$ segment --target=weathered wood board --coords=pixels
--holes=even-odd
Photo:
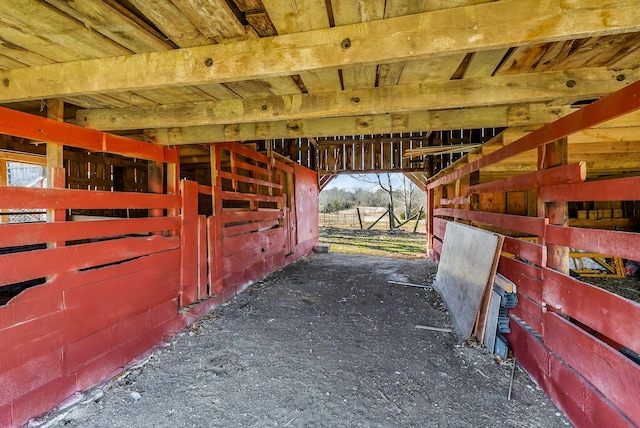
[[[465,340],[470,338],[484,296],[489,284],[493,282],[499,255],[503,240],[502,236],[477,228],[453,222],[448,222],[446,228],[442,252],[434,287],[446,302],[453,321],[454,328],[460,340]]]

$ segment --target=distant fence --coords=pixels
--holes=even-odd
[[[319,227],[330,227],[348,229],[360,229],[360,225],[358,216],[355,212],[344,213],[339,212],[335,213],[319,213]],[[384,211],[382,208],[381,211],[372,217],[371,214],[363,216],[362,220],[364,229],[371,225]],[[389,230],[389,220],[387,215],[371,229],[380,230]],[[413,232],[415,225],[415,221],[411,221],[399,228],[408,232]],[[416,232],[421,233],[425,233],[426,229],[425,219],[419,221]]]

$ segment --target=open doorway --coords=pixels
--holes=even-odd
[[[425,206],[425,193],[404,174],[381,173],[379,174],[337,175],[324,187],[319,196],[319,240],[321,244],[329,245],[332,252],[402,257],[425,257],[426,230],[424,210]]]

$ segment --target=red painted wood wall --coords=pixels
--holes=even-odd
[[[50,243],[58,243],[39,249],[0,255],[0,286],[46,277],[45,283],[27,289],[0,308],[0,426],[19,426],[54,407],[69,396],[105,380],[204,313],[242,290],[252,281],[259,279],[312,250],[317,240],[317,175],[307,169],[278,163],[236,144],[220,146],[231,156],[241,154],[246,167],[259,169],[259,161],[271,178],[267,187],[277,190],[264,196],[258,191],[245,197],[254,200],[283,201],[282,205],[248,210],[220,209],[211,217],[198,216],[197,193],[209,193],[220,199],[225,193],[217,182],[211,189],[192,182],[182,182],[178,194],[175,183],[166,183],[170,194],[159,194],[62,189],[0,188],[0,209],[131,209],[148,210],[149,218],[117,218],[94,221],[57,221],[49,223],[0,225],[0,248]],[[0,133],[31,138],[44,138],[61,144],[173,164],[178,160],[177,151],[2,109],[0,117]],[[291,177],[291,189],[299,203],[293,207],[296,211],[298,238],[286,254],[284,240],[290,233],[283,219],[290,216],[280,181],[287,172]],[[253,180],[254,189],[263,188],[244,169],[230,174],[231,180]],[[228,198],[244,197],[229,193]]]
[[[639,177],[623,178],[585,182],[585,163],[562,166],[468,187],[465,195],[454,198],[435,200],[442,187],[480,169],[515,155],[559,140],[572,133],[634,110],[640,108],[640,83],[636,83],[534,132],[521,139],[433,181],[427,187],[432,214],[428,224],[428,234],[432,239],[431,253],[437,261],[441,252],[447,221],[463,221],[483,227],[508,229],[518,236],[526,235],[536,237],[540,245],[506,236],[503,250],[511,255],[501,255],[498,271],[517,285],[518,306],[510,312],[512,333],[506,335],[518,361],[566,414],[575,425],[581,427],[628,427],[640,425],[640,366],[620,351],[623,347],[640,354],[640,305],[634,302],[563,274],[551,268],[552,248],[558,246],[640,260],[640,234],[553,225],[555,218],[510,215],[456,208],[469,203],[469,195],[536,189],[540,204],[575,201],[640,201]]]

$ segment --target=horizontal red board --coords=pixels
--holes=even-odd
[[[448,221],[441,218],[435,217],[433,219],[433,233],[434,235],[444,241],[444,237],[446,229],[446,225]]]
[[[227,191],[220,191],[219,194],[221,200],[240,200],[260,202],[271,202],[282,203],[284,200],[284,196],[274,196],[258,195],[250,193],[231,192]]]
[[[527,233],[536,236],[543,236],[545,232],[545,228],[548,221],[546,218],[532,217],[477,211],[445,208],[434,209],[434,215],[439,216],[444,216],[469,220],[496,226],[502,228]]]
[[[279,189],[281,189],[282,185],[268,181],[264,180],[256,179],[248,177],[242,175],[234,174],[224,171],[219,171],[218,174],[221,178],[225,178],[231,180],[238,181],[251,184],[268,187]]]
[[[530,189],[545,186],[556,185],[570,183],[578,183],[583,182],[586,178],[586,164],[583,162],[557,167],[489,182],[471,186],[466,189],[465,194],[467,195],[494,192],[504,192]]]
[[[178,248],[180,245],[179,238],[155,236],[132,238],[125,238],[78,245],[15,253],[0,256],[0,286],[58,274],[113,263],[146,255]]]
[[[146,233],[168,230],[176,230],[180,228],[181,222],[180,217],[155,217],[151,218],[142,218],[103,220],[42,223],[0,224],[0,247],[16,246],[59,241],[70,241],[131,234]]]
[[[588,326],[639,354],[640,352],[640,304],[626,299],[602,289],[591,285],[549,269],[545,268],[543,272],[545,279],[543,298],[548,305]]]
[[[513,258],[501,255],[499,260],[498,271],[506,276],[506,277],[511,278],[512,274],[516,274],[525,275],[534,278],[539,279],[543,278],[541,268],[519,261]]]
[[[598,390],[630,419],[636,424],[640,426],[640,406],[638,406],[637,399],[640,395],[640,366],[617,351],[571,323],[555,313],[547,312],[544,319],[545,331],[545,343],[565,361]]]
[[[606,230],[582,228],[563,227],[550,225],[547,230],[547,243],[565,246],[576,249],[634,260],[640,260],[640,234],[636,233],[614,231]]]
[[[0,194],[0,209],[126,209],[169,208],[179,208],[181,204],[181,197],[174,195],[130,192],[122,192],[100,191],[73,189],[39,188],[11,187],[2,187]]]
[[[607,180],[593,181],[577,184],[567,184],[541,188],[539,192],[538,198],[544,202],[559,201],[617,201],[640,200],[640,177],[631,177]]]
[[[258,211],[224,211],[219,215],[221,223],[229,223],[251,221],[263,221],[283,218],[284,214],[282,211],[274,210],[260,210]]]
[[[13,412],[13,424],[16,426],[21,426],[27,423],[33,416],[42,414],[50,410],[77,391],[78,389],[75,375],[60,377],[30,392],[15,399],[12,404]]]
[[[93,129],[80,127],[75,125],[29,114],[6,108],[0,106],[0,134],[4,134],[31,139],[38,141],[46,141],[84,149],[94,152],[102,152],[118,154],[135,158],[165,162],[178,163],[178,154],[177,150],[138,140],[111,134]]]
[[[503,244],[503,251],[510,253],[520,258],[533,263],[537,265],[542,266],[546,264],[546,247],[538,244],[534,243],[511,237],[505,237]]]

